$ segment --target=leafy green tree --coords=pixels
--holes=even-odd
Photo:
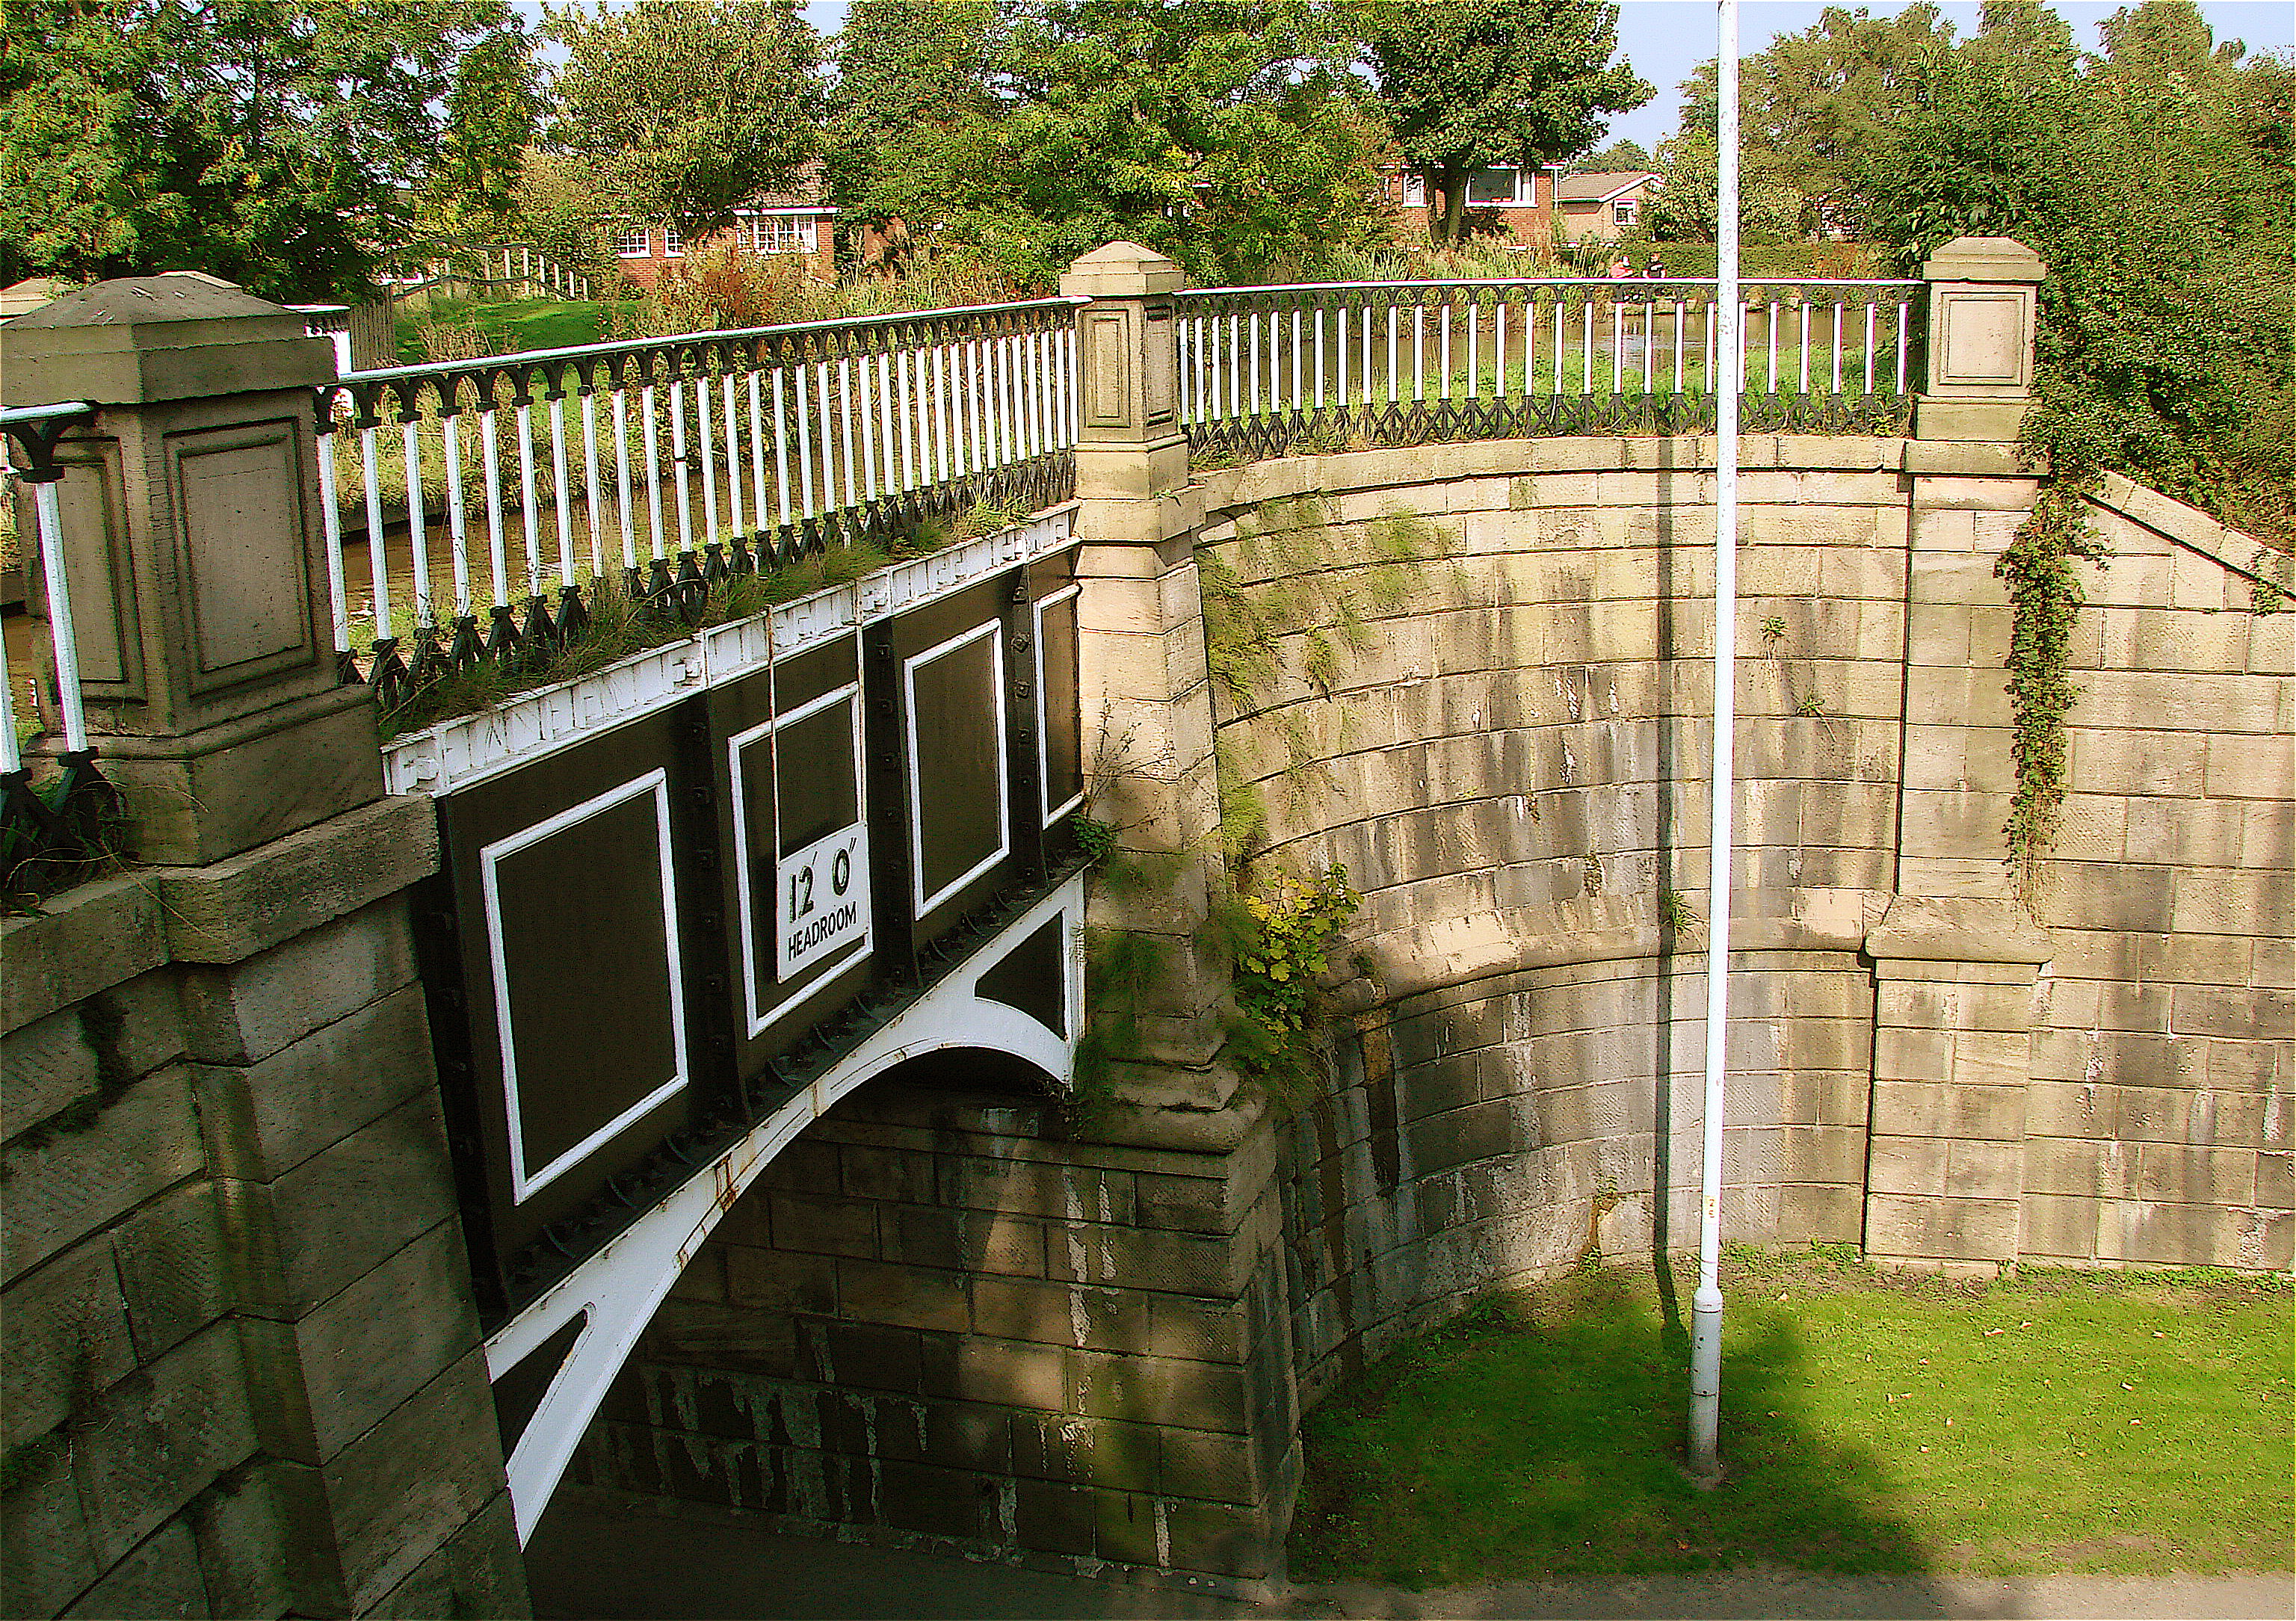
[[[1365,0],[1349,10],[1361,35],[1382,108],[1404,161],[1427,188],[1431,234],[1439,242],[1463,242],[1466,233],[1465,189],[1474,171],[1496,165],[1544,167],[1587,149],[1604,132],[1606,114],[1630,111],[1648,102],[1654,91],[1622,61],[1616,64],[1618,6],[1592,0],[1428,0],[1407,5]]]
[[[8,0],[0,20],[0,282],[38,273],[76,280],[174,269],[204,270],[277,299],[354,299],[365,295],[376,270],[412,240],[420,194],[447,170],[481,202],[498,198],[517,161],[517,142],[499,145],[529,74],[525,37],[502,0]]]
[[[522,155],[534,136],[541,107],[531,39],[521,31],[504,30],[480,39],[465,53],[446,98],[446,122],[435,162],[423,191],[424,213],[447,241],[459,241],[499,233],[516,210]]]
[[[937,38],[932,12],[913,12],[898,50],[880,34],[878,59],[847,58],[861,93],[922,113],[884,133],[868,151],[854,191],[869,211],[903,217],[919,243],[978,258],[1016,284],[1043,286],[1070,259],[1112,239],[1130,239],[1175,257],[1201,282],[1309,266],[1333,246],[1363,242],[1384,228],[1376,200],[1380,130],[1360,108],[1347,65],[1351,48],[1327,7],[1301,0],[1201,0],[1170,7],[1141,0],[1009,0],[984,20],[979,11],[955,13]]]
[[[1573,160],[1569,168],[1571,173],[1594,173],[1644,170],[1653,170],[1652,154],[1633,140],[1620,139]]]
[[[918,188],[942,166],[914,161],[919,144],[938,144],[938,136],[956,121],[988,119],[996,111],[988,79],[1005,29],[995,0],[856,0],[832,44],[837,87],[826,141],[826,166],[832,199],[845,215],[881,228],[932,217],[939,203]]]
[[[1878,230],[1911,268],[1938,245],[1961,234],[2017,236],[2046,260],[2030,440],[2069,478],[2116,470],[2213,510],[2226,520],[2286,541],[2296,528],[2296,340],[2288,312],[2296,274],[2296,191],[2288,158],[2292,70],[2218,47],[2191,0],[2147,0],[2111,20],[2103,55],[2082,58],[2060,22],[2028,0],[1988,0],[1980,34],[1929,64],[1908,118],[1860,168]]]
[[[573,6],[551,13],[546,30],[569,55],[550,83],[546,140],[554,149],[590,159],[621,202],[644,217],[670,220],[691,238],[730,227],[740,208],[758,192],[789,187],[820,148],[821,38],[804,19],[798,0],[642,0],[627,10],[611,10],[601,0],[595,13]]]

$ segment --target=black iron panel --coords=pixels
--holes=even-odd
[[[568,814],[565,819],[481,850],[505,1090],[517,1196],[563,1171],[581,1149],[644,1106],[662,1103],[688,1083],[673,881],[668,867],[667,773],[656,769]],[[601,1040],[601,1012],[611,1010],[611,1039]]]
[[[482,1304],[517,1295],[519,1259],[554,1233],[561,1247],[602,1196],[731,1092],[732,1077],[705,1033],[724,997],[708,984],[718,837],[689,733],[701,708],[692,701],[633,722],[439,800],[444,860],[425,933],[425,977]],[[665,854],[674,870],[671,895],[664,896]]]
[[[1041,736],[1042,784],[1039,814],[1046,823],[1072,806],[1084,787],[1078,667],[1078,595],[1071,591],[1038,604],[1036,671]]]
[[[1030,1017],[1064,1040],[1069,1035],[1062,953],[1062,919],[1055,915],[982,975],[977,986],[980,996],[1008,1005]]]
[[[1075,858],[1046,862],[1045,767],[1062,790],[1077,781],[1074,597],[1037,610],[1071,584],[1070,560],[1057,557],[964,589],[439,798],[445,862],[421,904],[425,977],[482,1313],[497,1322],[605,1242],[792,1089],[804,1085],[1017,917]],[[986,993],[1065,1034],[1059,930],[1039,930],[994,970]]]
[[[932,650],[911,661],[907,671],[913,846],[916,865],[914,907],[921,918],[1002,857],[1010,848],[1007,784],[1004,761],[1003,655],[1000,623],[993,618],[953,644]]]

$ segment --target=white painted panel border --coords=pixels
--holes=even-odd
[[[514,1203],[523,1200],[685,1087],[689,1078],[685,1005],[666,771],[657,768],[480,849],[480,866],[507,1116],[509,1153]],[[502,860],[619,805],[647,795],[653,799],[658,839],[657,865],[660,884],[674,1052],[673,1075],[635,1103],[529,1176],[526,1164],[515,1055],[515,1037],[496,869]]]
[[[381,747],[388,791],[445,795],[571,747],[596,732],[641,717],[700,692],[727,684],[866,624],[931,602],[1013,568],[1053,555],[1073,544],[1073,500],[1006,530],[878,570],[850,585],[818,593],[733,624],[717,626],[636,654],[570,683],[521,694],[494,708],[394,739]]]
[[[1010,772],[1004,699],[1004,667],[1001,620],[992,619],[904,660],[904,722],[908,768],[906,782],[914,918],[922,919],[939,905],[1006,857],[1011,853]],[[920,765],[915,701],[916,672],[923,667],[982,637],[991,638],[990,705],[996,725],[995,754],[997,786],[997,845],[988,856],[929,896],[924,895],[922,835],[926,814],[921,800]]]
[[[1046,701],[1046,686],[1044,646],[1044,623],[1046,611],[1066,601],[1080,598],[1081,587],[1077,584],[1054,592],[1033,605],[1033,613],[1038,801],[1042,827],[1048,828],[1062,816],[1083,804],[1086,796],[1081,790],[1057,807],[1047,807],[1050,782],[1049,738]],[[1078,718],[1078,745],[1082,744],[1081,715]]]
[[[824,962],[818,983],[772,1009],[760,1011],[758,994],[760,965],[756,960],[751,854],[741,756],[744,748],[841,700],[849,705],[857,801],[861,826],[867,826],[867,790],[859,684],[848,683],[730,738],[727,744],[736,862],[736,881],[747,1033],[752,1039],[783,1018],[808,1003],[842,971],[868,958],[873,952],[873,909],[864,908],[867,921],[849,956]],[[779,849],[778,803],[771,819],[774,852],[777,864]],[[779,777],[777,756],[774,771],[777,791]]]
[[[1080,1027],[1083,990],[1084,877],[1078,872],[1036,904],[958,969],[646,1213],[489,1338],[485,1347],[489,1379],[498,1379],[583,1312],[591,1315],[511,1452],[507,1468],[517,1533],[522,1543],[530,1535],[607,1390],[660,1304],[722,1216],[805,1126],[868,1080],[907,1060],[953,1047],[1001,1051],[1035,1065],[1065,1088],[1073,1081],[1074,1038],[1063,1040],[1017,1009],[979,997],[978,982],[1014,947],[1058,917],[1067,943],[1062,959],[1071,1033]]]

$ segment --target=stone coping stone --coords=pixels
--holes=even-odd
[[[2257,538],[2222,523],[2198,508],[2153,490],[2120,474],[2106,472],[2100,490],[2087,497],[2092,503],[2126,518],[2246,577],[2256,577],[2258,570],[2229,555],[2237,549],[2263,553],[2267,573],[2278,573],[2275,583],[2282,591],[2296,589],[2286,554],[2276,552]]]
[[[410,887],[439,869],[439,840],[434,802],[425,795],[392,796],[211,866],[158,871],[171,953],[179,962],[234,963]]]
[[[1205,514],[1234,512],[1269,501],[1394,487],[1421,487],[1474,479],[1593,471],[1711,471],[1717,464],[1717,438],[1704,436],[1591,436],[1506,439],[1267,458],[1193,475]],[[1933,476],[2044,478],[2048,467],[2013,443],[1937,441],[1892,438],[1760,434],[1741,438],[1741,471],[1900,471]]]
[[[0,921],[0,1032],[5,1035],[166,963],[170,959],[161,898],[153,873],[139,872],[83,884],[43,902],[41,911]]]
[[[1865,940],[1865,949],[1874,960],[2041,964],[2051,960],[2056,949],[2049,935],[2020,904],[2013,900],[1898,895]]]

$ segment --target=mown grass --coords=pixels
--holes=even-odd
[[[2286,1280],[2238,1274],[2034,1273],[1980,1285],[1889,1278],[1846,1258],[1737,1257],[1727,1265],[1722,1444],[1729,1476],[1718,1490],[1699,1491],[1681,1473],[1691,1273],[1658,1289],[1649,1273],[1588,1272],[1530,1294],[1493,1298],[1450,1326],[1410,1345],[1326,1402],[1308,1423],[1308,1486],[1292,1541],[1295,1577],[1426,1586],[1564,1574],[1631,1574],[1755,1568],[1847,1573],[2004,1575],[2050,1571],[2134,1574],[2285,1568],[2291,1547],[2291,1297]]]
[[[476,352],[504,354],[594,344],[605,340],[605,323],[612,306],[603,302],[537,299],[497,302],[441,301],[415,315],[401,317],[397,323],[397,343],[400,364],[422,364],[436,357],[424,339],[425,329],[475,329],[483,346]]]

